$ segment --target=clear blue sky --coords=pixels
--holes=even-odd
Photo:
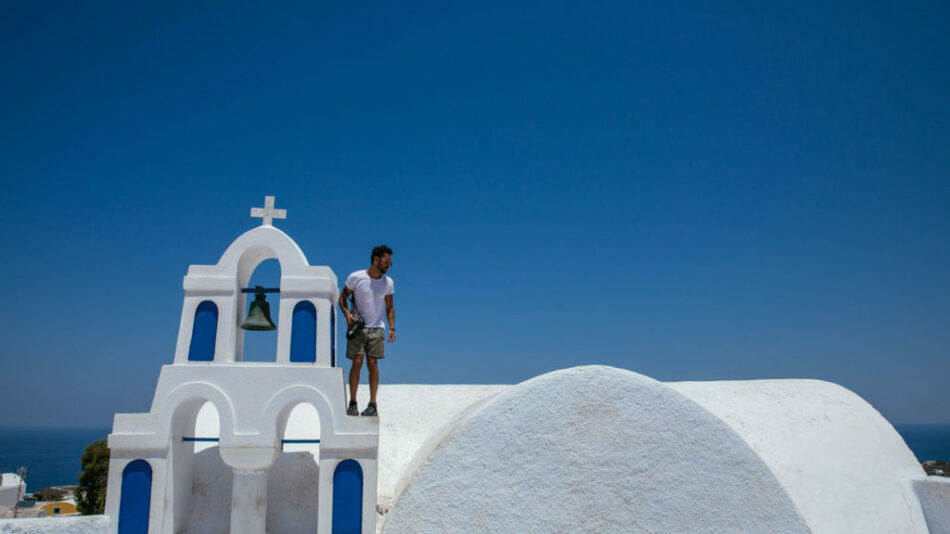
[[[236,236],[259,223],[247,213],[271,193],[290,218],[276,223],[296,240],[313,264],[330,265],[340,279],[366,265],[373,244],[393,246],[399,338],[381,369],[385,383],[514,383],[551,370],[582,364],[608,364],[667,381],[806,377],[835,381],[862,395],[894,423],[950,422],[950,100],[950,3],[936,2],[637,3],[504,1],[454,5],[438,2],[230,3],[24,2],[7,4],[0,22],[0,145],[2,278],[6,305],[0,308],[0,425],[110,425],[113,412],[147,411],[161,365],[172,362],[183,296],[181,281],[189,264],[213,264]],[[255,279],[276,281],[277,271],[265,264]],[[261,333],[264,352],[277,343]]]

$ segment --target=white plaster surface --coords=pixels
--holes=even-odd
[[[402,491],[411,476],[438,445],[443,437],[459,424],[459,420],[471,407],[512,387],[508,385],[381,385],[376,398],[381,415],[379,421],[379,464],[378,505],[384,510],[388,509],[397,494]],[[358,391],[357,400],[361,409],[365,407],[369,400],[368,386],[362,384]]]
[[[667,383],[670,387],[695,401],[730,425],[762,458],[792,497],[812,531],[817,534],[854,532],[867,533],[927,533],[927,528],[911,482],[926,476],[916,458],[893,427],[869,404],[852,392],[836,384],[815,380],[759,380],[753,381],[697,382]]]
[[[931,534],[950,534],[950,478],[931,476],[924,480],[915,481],[915,487]]]
[[[312,534],[318,519],[317,506],[319,494],[318,490],[319,472],[316,460],[312,454],[304,451],[290,452],[285,451],[278,456],[267,475],[267,494],[266,531],[273,534]],[[221,534],[229,531],[233,470],[221,460],[217,447],[212,446],[203,450],[195,456],[194,473],[193,503],[187,529],[188,534]]]
[[[3,473],[0,477],[0,512],[12,508],[16,505],[18,497],[26,493],[26,485],[22,480],[20,476],[15,473]]]
[[[343,369],[261,363],[217,363],[209,365],[168,365],[162,369],[151,412],[144,414],[117,414],[109,443],[117,457],[109,465],[118,474],[130,458],[145,457],[153,464],[153,507],[162,513],[151,515],[155,532],[223,532],[236,526],[253,533],[260,530],[249,521],[235,517],[248,513],[261,525],[284,525],[283,532],[295,532],[314,524],[330,532],[330,492],[320,492],[310,487],[308,479],[330,483],[318,476],[317,462],[310,450],[284,449],[283,453],[299,453],[299,465],[308,469],[294,469],[281,464],[280,439],[321,439],[320,446],[303,445],[320,455],[323,462],[327,457],[360,459],[367,487],[376,489],[378,422],[375,418],[346,417]],[[364,493],[364,523],[374,532],[376,494],[371,491]],[[122,480],[110,473],[110,497],[107,501],[107,514],[116,515],[120,505],[117,491]],[[220,438],[217,447],[205,448],[181,439],[188,436]],[[272,473],[259,476],[250,472],[274,468]],[[285,493],[295,496],[293,500],[280,500]],[[231,509],[230,519],[219,511]],[[208,401],[214,403],[216,409],[207,408]],[[265,496],[274,493],[278,501]],[[313,520],[314,509],[320,518]],[[253,508],[243,502],[256,503]]]
[[[5,534],[106,534],[109,529],[109,519],[104,515],[94,516],[66,517],[54,518],[14,519],[0,520],[0,533]]]
[[[390,385],[379,385],[377,402],[382,415],[379,419],[379,450],[378,509],[386,511],[418,468],[438,445],[447,433],[454,429],[469,411],[481,402],[513,387],[508,385]],[[312,406],[302,403],[291,413],[287,423],[285,438],[314,439],[320,436],[319,418],[311,414]],[[300,444],[284,444],[284,452],[305,451],[317,452],[319,446]],[[369,387],[362,383],[356,396],[360,409],[365,408],[369,400]],[[216,431],[216,420],[205,418],[203,428],[199,419],[199,434],[210,435]]]
[[[318,521],[317,506],[319,494],[319,468],[312,454],[308,452],[284,452],[278,456],[268,475],[268,483],[267,532],[274,534],[313,534]]]
[[[593,365],[549,373],[508,389],[480,407],[442,441],[395,503],[382,530],[386,533],[460,532],[608,532],[717,533],[761,532],[790,534],[809,531],[789,497],[767,467],[735,431],[700,406],[661,383],[632,372]]]
[[[190,517],[187,522],[189,534],[220,534],[228,531],[230,519],[232,485],[233,477],[232,470],[221,458],[217,447],[213,446],[196,453],[193,464],[194,470],[193,489],[191,495]]]

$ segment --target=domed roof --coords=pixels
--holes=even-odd
[[[743,437],[769,467],[794,501],[809,526],[816,532],[928,532],[910,480],[923,480],[925,474],[916,458],[890,423],[866,401],[840,385],[818,380],[771,380],[667,383],[669,387],[690,398],[721,419]]]
[[[382,532],[634,532],[695,533],[710,532],[809,532],[794,503],[759,456],[722,420],[664,384],[635,373],[607,367],[593,366],[573,368],[543,375],[502,392],[462,419],[422,466],[390,511]]]

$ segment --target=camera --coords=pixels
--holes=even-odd
[[[353,323],[349,326],[346,332],[346,337],[348,340],[354,338],[365,326],[365,322],[359,313],[353,313],[354,319]]]

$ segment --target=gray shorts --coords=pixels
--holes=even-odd
[[[356,355],[363,354],[380,359],[384,358],[384,335],[385,329],[381,327],[379,328],[364,328],[351,339],[347,339],[346,358],[353,359]]]

